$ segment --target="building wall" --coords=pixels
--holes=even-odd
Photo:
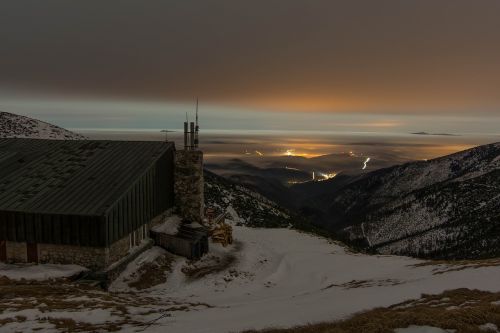
[[[203,166],[203,153],[200,151],[178,150],[175,156],[175,173],[174,178],[175,204],[181,216],[186,219],[192,221],[201,222],[204,214],[204,189]]]
[[[110,247],[96,247],[37,243],[38,253],[38,259],[39,263],[67,264],[74,264],[83,266],[95,271],[104,269],[127,255],[131,249],[131,245],[139,244],[147,234],[141,228],[136,230],[135,244],[131,244],[132,233],[115,242]],[[24,242],[13,242],[7,241],[6,246],[7,262],[12,263],[27,263],[27,244]]]
[[[121,239],[150,221],[156,216],[173,207],[174,203],[174,152],[170,150],[159,158],[155,165],[140,177],[123,196],[110,207],[107,213],[105,230],[95,230],[95,233],[100,236],[104,234],[107,235],[106,244],[98,244],[103,246],[108,244],[112,244]]]

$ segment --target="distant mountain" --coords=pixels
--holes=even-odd
[[[414,132],[410,134],[418,135],[422,135],[439,136],[458,136],[457,134],[443,133],[432,133],[421,131],[423,132]]]
[[[372,170],[390,166],[403,162],[385,152],[376,151],[365,170],[364,166],[368,156],[354,154],[350,152],[340,152],[309,158],[298,156],[274,156],[263,159],[246,159],[236,158],[215,163],[209,163],[205,165],[206,169],[259,193],[280,205],[303,215],[315,222],[324,218],[323,212],[328,199],[340,188]],[[335,178],[327,179],[327,175],[337,174]],[[312,180],[314,173],[316,182]]]
[[[328,220],[320,222],[321,226],[337,233],[350,243],[375,252],[387,254],[399,254],[422,257],[443,258],[476,258],[500,256],[500,142],[478,147],[433,160],[414,162],[374,171],[347,185],[336,192],[325,211]]]
[[[78,140],[85,139],[85,137],[81,135],[51,124],[38,120],[27,117],[6,112],[0,112],[0,138],[29,138],[48,139],[71,140]]]
[[[237,184],[239,184],[270,199],[278,204],[290,209],[294,209],[296,205],[295,197],[290,195],[290,191],[288,183],[292,180],[297,181],[305,181],[311,179],[311,174],[301,170],[283,167],[261,168],[240,159],[233,159],[221,165],[212,163],[205,164],[206,169],[212,171]]]
[[[321,225],[329,221],[327,209],[335,197],[336,193],[349,184],[361,178],[362,175],[339,174],[333,178],[327,180],[316,182],[309,182],[294,184],[287,190],[288,197],[293,198],[293,209],[313,223]]]

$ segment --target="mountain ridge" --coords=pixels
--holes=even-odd
[[[71,140],[81,140],[87,138],[84,136],[49,123],[32,118],[11,113],[0,111],[0,138],[29,138],[48,139]]]
[[[446,258],[470,258],[500,256],[500,165],[500,143],[492,143],[427,161],[411,162],[387,168],[376,170],[351,183],[339,190],[327,210],[330,220],[321,226],[337,233],[343,239],[364,249],[385,254],[400,254],[421,257]]]

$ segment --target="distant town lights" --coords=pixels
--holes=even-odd
[[[334,178],[336,175],[337,177],[337,173],[319,173],[320,176],[324,178],[317,178],[316,180],[318,181],[322,181]]]
[[[370,157],[368,157],[364,162],[364,164],[362,168],[362,170],[365,170],[367,168],[367,164],[370,160]]]

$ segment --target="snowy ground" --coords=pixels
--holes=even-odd
[[[92,316],[84,316],[99,312],[99,323],[116,323],[124,332],[238,332],[245,329],[275,327],[287,327],[308,323],[341,319],[360,311],[380,306],[387,306],[407,300],[419,298],[422,293],[436,294],[448,289],[467,288],[500,292],[500,266],[469,266],[463,269],[441,265],[422,265],[422,261],[398,256],[371,256],[347,252],[344,248],[325,239],[286,229],[252,229],[244,227],[234,227],[234,237],[238,242],[225,249],[217,245],[212,245],[212,254],[196,265],[188,265],[185,259],[177,257],[167,278],[166,282],[136,293],[123,283],[140,263],[133,263],[112,287],[112,293],[88,292],[85,297],[92,297],[92,306],[81,303],[76,312],[45,309],[41,315],[57,317],[84,318],[79,320],[91,320]],[[195,275],[187,276],[186,267],[191,268],[191,272],[203,272],[203,265],[211,262],[224,263],[203,277]],[[162,253],[156,249],[152,249],[150,255],[146,254],[140,257],[138,261],[151,261]],[[0,319],[10,318],[20,314],[13,308],[2,313]],[[9,329],[30,327],[28,322],[11,322]],[[28,320],[34,322],[38,319],[32,312]],[[119,306],[127,306],[127,311],[120,310]],[[402,332],[414,332],[410,329]]]
[[[65,278],[74,276],[86,270],[86,268],[76,265],[62,265],[42,264],[38,265],[26,264],[17,264],[19,265],[0,263],[0,277],[4,277],[13,280],[20,280],[24,279],[29,280],[43,281],[44,280]]]

